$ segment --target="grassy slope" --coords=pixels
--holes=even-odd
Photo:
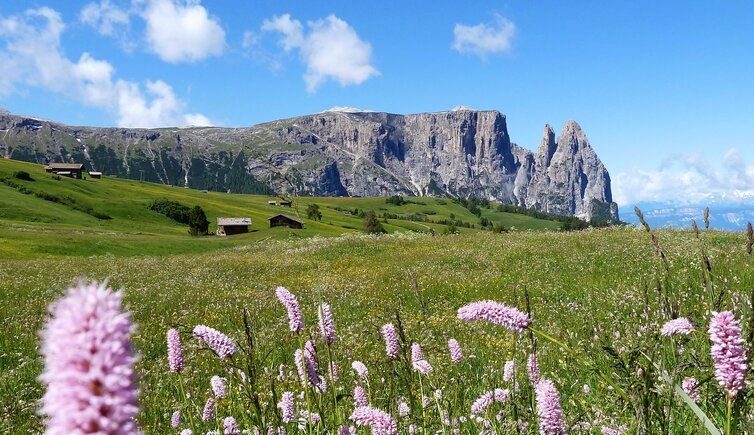
[[[331,236],[361,231],[362,219],[339,212],[336,208],[349,209],[355,208],[400,214],[428,213],[431,220],[449,219],[451,213],[464,222],[477,223],[478,219],[463,207],[448,200],[433,198],[412,198],[413,203],[400,206],[386,204],[384,198],[329,198],[302,197],[295,200],[296,208],[289,209],[267,205],[268,196],[238,195],[212,192],[206,193],[190,189],[112,178],[77,180],[63,178],[57,181],[44,172],[42,166],[10,160],[0,160],[0,178],[12,175],[14,171],[23,170],[32,174],[33,182],[13,180],[31,189],[60,196],[67,195],[79,202],[111,216],[112,220],[101,220],[67,206],[46,201],[31,195],[25,195],[4,184],[0,184],[0,240],[0,255],[7,257],[30,258],[53,255],[156,255],[201,252],[272,238],[295,238],[315,236]],[[154,198],[167,198],[190,206],[200,205],[207,214],[213,234],[217,216],[251,217],[253,222],[249,234],[223,238],[214,237],[192,238],[187,235],[188,228],[146,208]],[[485,209],[482,214],[495,223],[519,229],[558,229],[559,223]],[[302,218],[306,223],[305,230],[269,229],[266,218],[280,211]],[[387,231],[442,231],[443,225],[391,219],[385,226]],[[305,218],[305,210],[309,203],[320,204],[323,217],[320,223]],[[474,231],[461,228],[461,232]]]

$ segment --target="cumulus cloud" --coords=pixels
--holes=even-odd
[[[516,32],[516,27],[514,23],[506,18],[496,14],[496,19],[494,24],[480,24],[474,25],[456,24],[454,28],[454,40],[452,46],[453,49],[461,53],[467,53],[474,54],[484,59],[489,55],[496,54],[505,54],[510,53],[512,46],[512,40]]]
[[[306,67],[304,78],[308,92],[314,93],[324,81],[331,79],[343,86],[360,84],[373,76],[379,75],[379,71],[371,65],[372,46],[367,42],[362,40],[353,28],[346,22],[334,15],[307,23],[307,32],[301,22],[292,18],[288,13],[263,21],[262,32],[274,31],[282,34],[280,44],[287,53],[297,49]]]
[[[146,22],[146,40],[151,51],[167,62],[173,63],[184,62],[193,62],[222,54],[226,46],[224,31],[216,19],[210,17],[208,11],[196,0],[151,0],[142,12],[142,16]]]
[[[80,12],[79,17],[80,21],[93,27],[102,35],[113,36],[124,28],[130,24],[130,15],[129,11],[111,3],[109,0],[102,0],[100,3],[93,2],[86,5]]]
[[[671,155],[663,161],[657,170],[636,170],[617,174],[613,180],[614,199],[621,205],[630,205],[645,201],[671,202],[692,205],[706,204],[718,202],[727,203],[737,203],[754,199],[754,165],[748,164],[737,149],[731,148],[722,158],[722,164],[717,168],[712,166],[709,160],[699,153]]]
[[[139,84],[114,78],[116,69],[108,62],[96,59],[88,53],[83,53],[76,63],[65,56],[60,40],[65,26],[59,13],[51,8],[44,7],[28,10],[22,14],[0,20],[0,41],[5,44],[0,53],[0,96],[13,93],[18,85],[38,87],[73,99],[90,106],[104,109],[116,114],[118,126],[129,127],[153,127],[173,125],[194,125],[199,121],[208,121],[203,115],[185,113],[185,104],[177,98],[172,88],[162,81],[147,81],[145,94]]]

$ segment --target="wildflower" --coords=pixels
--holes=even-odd
[[[211,383],[211,387],[215,395],[219,399],[226,398],[226,379],[218,376],[212,376],[210,383]]]
[[[504,304],[489,300],[485,301],[474,302],[458,309],[458,318],[462,320],[483,320],[500,325],[515,332],[520,333],[532,322],[528,315]]]
[[[299,333],[303,327],[303,317],[301,309],[296,297],[285,288],[283,287],[277,287],[276,291],[276,295],[279,301],[286,307],[290,330],[295,333]]]
[[[360,386],[356,386],[354,389],[354,400],[356,407],[368,406],[368,398],[364,389]]]
[[[225,418],[223,424],[224,428],[223,435],[238,435],[240,434],[236,420],[231,416]]]
[[[536,395],[537,413],[539,421],[540,434],[545,435],[556,435],[565,434],[565,425],[563,419],[558,392],[552,381],[548,380],[541,380],[536,384],[535,391]]]
[[[662,326],[660,333],[664,336],[683,335],[687,335],[694,331],[694,327],[687,318],[682,317],[669,321]]]
[[[709,333],[712,343],[711,354],[715,364],[715,376],[721,387],[725,389],[729,398],[733,398],[744,386],[744,378],[748,368],[747,363],[746,352],[743,346],[744,341],[742,337],[740,324],[731,311],[713,313],[713,317],[710,322]]]
[[[293,393],[287,391],[282,394],[281,400],[276,406],[281,410],[282,418],[283,423],[290,423],[295,417],[295,401]]]
[[[305,343],[304,350],[304,354],[307,359],[307,362],[312,366],[314,371],[317,372],[318,368],[317,353],[315,344],[313,340],[309,340]]]
[[[190,429],[185,429],[181,431],[180,435],[193,435],[193,431]]]
[[[512,360],[507,360],[504,365],[504,367],[503,380],[508,383],[512,382],[513,381],[514,373],[514,361]]]
[[[215,403],[214,399],[212,397],[208,398],[205,404],[202,415],[202,420],[206,422],[207,421],[209,421],[214,418],[215,412]]]
[[[121,311],[122,294],[95,282],[87,285],[82,282],[77,287],[68,289],[65,296],[50,306],[51,317],[42,333],[42,351],[46,368],[39,379],[48,386],[43,398],[42,410],[47,416],[47,434],[125,433],[136,433],[135,417],[138,411],[133,365],[135,361],[131,347],[132,324],[129,313]]]
[[[425,360],[420,360],[413,363],[413,367],[415,371],[419,372],[421,374],[426,375],[430,374],[433,370],[433,367]]]
[[[210,327],[203,325],[196,325],[193,331],[193,336],[201,342],[203,342],[223,360],[233,356],[236,351],[235,345],[231,339],[222,333]]]
[[[540,371],[538,359],[535,354],[529,354],[527,365],[527,371],[529,379],[535,386],[539,380],[540,376]]]
[[[356,372],[358,376],[362,379],[365,379],[368,375],[368,370],[367,368],[362,362],[358,361],[353,361],[352,363],[352,367]]]
[[[589,385],[588,384],[584,384],[583,387],[583,393],[585,394],[589,394],[591,390]]]
[[[331,361],[330,362],[330,371],[329,369],[330,379],[331,379],[333,383],[337,383],[339,379],[338,370],[335,360]]]
[[[399,351],[399,344],[398,337],[397,333],[393,324],[389,323],[382,326],[382,334],[385,341],[386,349],[386,353],[388,357],[393,358],[398,357]]]
[[[388,413],[368,406],[362,406],[355,409],[350,418],[358,426],[369,426],[374,435],[397,435],[397,424]]]
[[[318,309],[320,328],[321,332],[323,341],[328,344],[332,344],[335,339],[335,331],[333,318],[330,305],[326,303],[322,303]]]
[[[698,388],[699,382],[694,378],[690,377],[686,377],[682,382],[682,389],[694,402],[698,402],[700,398],[700,392]]]
[[[168,360],[170,371],[176,373],[181,372],[184,366],[183,352],[179,332],[172,328],[167,331],[167,338]]]
[[[416,363],[418,361],[423,360],[423,356],[421,348],[419,344],[417,343],[412,343],[411,348],[411,353],[412,363]]]
[[[176,411],[172,414],[171,419],[171,427],[175,429],[177,429],[180,425],[181,416],[179,411]]]
[[[355,435],[356,431],[355,427],[350,427],[344,424],[343,426],[342,424],[340,431],[340,435]]]
[[[310,382],[308,383],[313,386],[319,384],[319,376],[314,365],[309,357],[304,358],[304,353],[299,349],[295,349],[294,358],[298,373],[302,383]]]
[[[400,417],[405,417],[409,415],[410,413],[410,409],[407,403],[403,401],[401,401],[398,406],[398,412]]]
[[[471,406],[471,415],[477,416],[485,413],[486,409],[494,402],[503,402],[507,400],[510,392],[506,389],[504,390],[499,388],[494,390],[483,393]]]
[[[448,342],[449,350],[452,364],[457,364],[461,362],[463,358],[462,351],[456,339],[449,339]]]

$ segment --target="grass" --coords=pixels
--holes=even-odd
[[[374,210],[377,214],[388,213],[402,215],[422,214],[432,220],[450,219],[452,214],[456,219],[478,225],[478,218],[459,205],[445,199],[429,198],[414,198],[411,203],[401,206],[387,204],[383,198],[334,198],[305,197],[295,198],[293,209],[266,204],[275,197],[218,193],[107,177],[100,179],[75,180],[64,177],[57,179],[45,173],[41,165],[0,159],[0,178],[10,177],[12,183],[34,192],[69,198],[79,205],[88,207],[113,219],[102,220],[64,204],[47,201],[32,194],[26,195],[13,187],[0,183],[0,236],[5,242],[0,250],[4,255],[19,258],[36,258],[40,256],[101,255],[160,255],[210,251],[270,239],[291,239],[356,233],[362,231],[362,221],[358,216],[345,214],[341,209]],[[155,198],[167,198],[189,206],[200,205],[205,211],[210,222],[209,232],[214,234],[216,217],[252,217],[249,234],[223,238],[211,237],[193,238],[188,236],[187,228],[147,208]],[[483,215],[496,224],[520,230],[557,230],[561,225],[557,222],[532,218],[524,215],[498,212],[493,209],[483,209]],[[389,218],[383,225],[388,232],[410,231],[429,232],[442,232],[446,225]],[[268,227],[267,218],[283,211],[307,222],[304,230],[272,229]],[[306,219],[305,210],[309,203],[319,203],[323,216],[320,222]],[[15,171],[27,171],[35,181],[26,181],[12,178]],[[460,227],[461,232],[478,231]]]
[[[315,304],[321,299],[332,304],[339,339],[333,347],[344,379],[341,392],[349,395],[349,361],[359,359],[369,366],[376,403],[386,408],[392,405],[380,401],[380,377],[389,377],[390,368],[381,356],[385,350],[378,328],[400,312],[408,337],[420,342],[437,375],[431,379],[432,385],[454,391],[450,384],[463,381],[460,392],[468,403],[484,391],[500,386],[499,375],[504,361],[513,357],[522,365],[529,345],[499,328],[464,324],[454,319],[456,310],[467,302],[490,298],[523,308],[525,288],[529,294],[536,327],[551,335],[569,340],[570,345],[595,358],[603,368],[613,364],[599,349],[609,345],[625,356],[636,345],[643,284],[662,270],[645,233],[634,229],[610,229],[574,233],[520,233],[498,234],[475,232],[452,236],[406,235],[273,240],[202,253],[165,256],[105,256],[0,260],[0,312],[5,326],[0,335],[0,431],[41,430],[36,404],[43,391],[36,380],[41,369],[37,335],[44,323],[46,306],[79,278],[108,279],[111,287],[125,289],[125,300],[139,328],[133,339],[140,356],[139,375],[142,388],[140,424],[149,433],[167,433],[172,409],[188,409],[179,396],[177,376],[167,373],[165,332],[171,325],[185,332],[199,322],[217,328],[240,342],[243,336],[241,314],[245,308],[254,315],[261,354],[270,354],[262,365],[276,375],[279,363],[294,371],[291,356],[298,343],[288,333],[284,312],[274,295],[274,288],[281,284],[297,294],[303,306],[308,333],[317,336]],[[580,369],[576,361],[545,341],[537,341],[543,376],[553,379],[560,390],[564,413],[575,423],[599,418],[607,426],[633,425],[632,411],[593,373]],[[726,278],[726,304],[743,304],[754,279],[751,257],[745,254],[745,235],[709,232],[704,235],[712,265],[723,264],[716,276],[720,286]],[[692,233],[668,231],[659,234],[676,280],[682,314],[701,320],[705,316],[698,279],[702,267]],[[192,406],[201,407],[211,375],[224,372],[218,361],[200,352],[187,336],[187,387],[196,398]],[[446,340],[453,337],[459,340],[466,355],[474,354],[477,358],[465,360],[463,369],[448,364]],[[691,411],[673,409],[674,427],[697,428]],[[230,401],[223,412],[243,416],[241,401]],[[713,383],[706,383],[704,393],[712,400],[716,395]],[[279,387],[296,388],[295,375]],[[588,397],[581,391],[584,383],[592,387]],[[655,318],[653,329],[663,321]]]

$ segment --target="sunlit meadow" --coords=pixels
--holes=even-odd
[[[747,252],[747,235],[709,231],[658,231],[654,242],[645,229],[628,227],[569,233],[554,232],[433,236],[407,233],[384,236],[350,236],[289,241],[266,241],[211,253],[156,257],[0,260],[0,309],[4,327],[0,333],[0,433],[32,433],[44,431],[40,400],[45,391],[38,379],[43,369],[39,334],[48,319],[47,307],[81,279],[107,280],[110,287],[123,290],[124,308],[132,314],[139,390],[138,426],[147,433],[178,433],[187,428],[196,433],[234,433],[225,420],[232,416],[241,432],[284,428],[289,433],[340,433],[342,425],[370,434],[369,426],[360,426],[359,403],[386,412],[399,433],[558,433],[562,429],[570,433],[749,433],[754,431],[754,392],[748,383],[730,399],[716,379],[707,329],[714,312],[731,310],[751,347],[754,259]],[[532,323],[519,334],[490,322],[460,320],[457,311],[464,305],[487,298],[531,314]],[[200,323],[222,332],[238,346],[234,356],[223,360],[191,334]],[[315,344],[321,381],[316,387],[301,381],[294,356],[310,339]],[[303,309],[303,329],[292,333],[286,308],[275,295],[278,285],[289,289]],[[170,370],[166,337],[170,327],[180,332],[184,365],[180,372]],[[321,302],[331,305],[335,336],[330,346],[322,339],[317,308]],[[659,330],[676,316],[690,319],[693,331],[687,335],[662,336]],[[543,430],[552,403],[542,396],[555,390],[563,428]],[[399,334],[399,356],[389,357],[381,329],[392,322]],[[419,369],[411,358],[412,342],[421,345],[421,359],[433,370]],[[285,418],[283,392],[293,393],[294,419]],[[457,340],[463,358],[451,357],[449,339]],[[224,394],[219,394],[213,376],[225,377]],[[330,360],[338,366],[336,383],[329,373]],[[211,397],[215,407],[206,420],[206,403]],[[530,354],[537,355],[538,377],[530,361]]]

